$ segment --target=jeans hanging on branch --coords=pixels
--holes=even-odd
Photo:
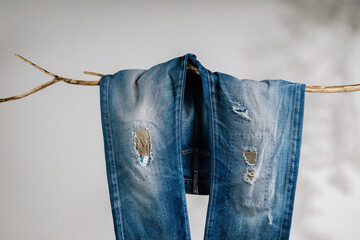
[[[247,79],[239,79],[227,74],[209,71],[199,62],[194,54],[189,53],[146,69],[127,69],[103,76],[100,80],[100,94],[101,116],[105,153],[107,176],[116,239],[128,240],[137,239],[176,240],[190,239],[190,229],[185,194],[209,195],[204,236],[204,240],[243,239],[289,239],[300,154],[304,108],[305,84],[291,82],[279,79],[258,81]],[[198,69],[199,75],[187,69],[189,63]]]

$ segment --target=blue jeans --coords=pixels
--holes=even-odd
[[[247,79],[238,79],[230,75],[219,72],[212,72],[201,65],[194,54],[189,53],[146,69],[127,69],[103,76],[100,80],[100,102],[108,185],[116,239],[154,239],[159,240],[190,239],[190,229],[185,194],[209,195],[204,236],[204,240],[247,239],[289,239],[300,154],[304,108],[305,84],[289,82],[281,79],[256,81]],[[198,68],[199,75],[187,69],[188,62]]]

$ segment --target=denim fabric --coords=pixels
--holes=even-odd
[[[247,79],[239,79],[227,74],[209,71],[199,62],[194,54],[189,53],[146,69],[127,69],[103,76],[100,80],[100,94],[101,116],[108,183],[115,234],[117,239],[152,239],[161,240],[190,239],[190,229],[185,194],[209,195],[204,236],[204,240],[247,239],[288,239],[291,225],[301,146],[305,90],[305,84],[291,82],[279,79],[258,81]],[[186,69],[188,62],[198,68],[200,75]]]

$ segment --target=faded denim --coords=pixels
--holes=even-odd
[[[116,239],[130,240],[135,239],[177,240],[190,239],[190,229],[185,194],[209,195],[204,236],[204,240],[247,239],[288,239],[291,225],[301,146],[305,91],[305,84],[291,82],[279,79],[258,81],[247,79],[239,79],[227,74],[209,71],[199,62],[194,54],[189,53],[146,69],[127,69],[103,76],[100,80],[100,102],[107,175],[113,220]],[[189,63],[198,68],[200,76],[186,68]]]

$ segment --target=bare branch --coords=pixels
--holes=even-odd
[[[89,85],[93,86],[95,85],[99,85],[99,81],[95,81],[77,80],[69,78],[62,77],[48,71],[40,67],[34,63],[23,57],[15,53],[15,56],[19,57],[22,60],[30,64],[34,67],[47,74],[55,78],[54,79],[39,86],[22,94],[17,95],[10,97],[0,99],[0,102],[4,102],[19,99],[29,95],[45,88],[57,82],[62,81],[70,84],[83,85]],[[305,92],[322,93],[330,93],[347,92],[360,91],[360,84],[356,84],[352,85],[332,86],[317,86],[307,85]],[[199,75],[200,75],[199,71],[196,67],[189,64],[186,68],[192,71]],[[102,77],[106,75],[104,74],[87,71],[83,71],[84,74],[88,74],[97,76]]]
[[[19,99],[29,95],[45,88],[57,82],[62,81],[63,81],[70,84],[83,85],[98,85],[100,81],[93,81],[77,80],[69,78],[62,77],[55,74],[44,69],[27,59],[15,53],[14,55],[18,57],[22,60],[30,64],[34,67],[47,74],[53,77],[54,77],[54,79],[24,93],[10,97],[0,99],[0,102],[4,102]]]
[[[94,72],[87,71],[83,71],[84,74],[87,74],[94,75],[102,77],[106,75]]]
[[[57,78],[54,78],[54,79],[33,89],[26,92],[25,93],[10,97],[0,99],[0,102],[4,102],[18,99],[22,98],[36,92],[49,86],[59,81]]]
[[[14,55],[18,57],[24,61],[30,64],[34,67],[47,74],[55,78],[58,77],[58,76],[40,67],[34,63],[27,59],[15,53]]]

